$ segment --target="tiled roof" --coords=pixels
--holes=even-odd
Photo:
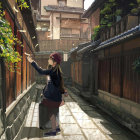
[[[77,51],[85,47],[86,46],[87,46],[92,42],[85,42],[87,43],[82,43],[80,44],[76,47],[71,49],[69,53],[72,53]]]
[[[106,47],[113,44],[118,42],[129,38],[132,37],[138,33],[140,33],[140,25],[136,26],[136,27],[129,30],[123,33],[122,33],[119,35],[109,39],[103,42],[95,49],[93,50],[95,51]]]
[[[78,54],[83,53],[89,50],[93,49],[100,44],[101,41],[100,40],[96,40],[98,41],[91,42],[87,45],[85,46],[77,52]]]
[[[77,8],[64,6],[64,7],[57,6],[51,5],[47,5],[49,6],[44,6],[44,8],[46,11],[50,11],[61,12],[74,13],[79,13],[83,14],[84,10],[83,8]]]
[[[140,25],[138,26],[136,26],[136,27],[129,30],[119,35],[109,39],[101,43],[100,42],[102,41],[98,40],[93,42],[84,43],[82,46],[84,47],[77,47],[76,48],[72,50],[72,52],[77,51],[78,54],[83,53],[89,50],[91,50],[96,51],[106,47],[113,44],[118,42],[122,40],[128,39],[128,38],[132,37],[138,33],[140,33]],[[82,44],[78,45],[80,46]]]

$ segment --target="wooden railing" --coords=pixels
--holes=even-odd
[[[122,33],[126,31],[131,29],[132,28],[133,28],[139,24],[139,18],[140,17],[136,16],[127,15],[127,16],[123,18],[119,21],[115,23],[115,24],[108,28],[103,29],[100,34],[101,40],[101,41],[105,41],[106,40]]]

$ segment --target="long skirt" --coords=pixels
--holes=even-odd
[[[43,99],[41,103],[39,105],[39,127],[47,128],[47,129],[51,128],[50,116],[51,117],[53,115],[55,115],[57,124],[59,125],[59,107],[63,105],[64,105],[64,101],[62,99],[62,102],[54,102],[47,99]]]

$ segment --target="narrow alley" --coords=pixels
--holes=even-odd
[[[0,140],[41,140],[45,139],[52,140],[140,140],[140,0],[0,0]],[[64,102],[61,96],[69,96],[64,98],[65,104],[61,106]],[[40,110],[43,105],[44,109]],[[46,130],[41,130],[46,127]],[[51,137],[44,137],[45,135]],[[45,120],[48,124],[44,123]]]
[[[78,96],[71,91],[71,90],[67,89],[69,94],[69,96],[64,98],[65,102],[64,106],[60,107],[60,126],[62,131],[55,136],[47,137],[43,137],[43,133],[47,131],[48,130],[40,130],[39,127],[38,122],[39,124],[38,112],[39,100],[39,95],[37,98],[35,102],[32,102],[28,113],[26,122],[24,127],[24,131],[22,133],[22,140],[44,140],[42,139],[51,140],[139,140],[139,138],[127,129],[123,127],[117,123],[109,116],[94,106],[89,104],[89,102],[85,101],[82,97]]]

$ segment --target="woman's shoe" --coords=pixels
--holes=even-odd
[[[44,132],[44,137],[52,136],[56,136],[56,131],[53,132],[53,131],[45,133]]]
[[[62,130],[59,128],[60,127],[56,128],[56,133],[60,132]]]
[[[39,128],[42,130],[44,130],[47,129],[41,126]]]

